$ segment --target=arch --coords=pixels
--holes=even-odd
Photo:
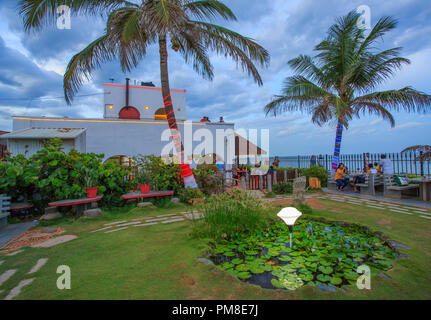
[[[155,120],[163,121],[167,121],[167,116],[164,108],[162,108],[158,109],[155,113]]]
[[[140,120],[140,113],[136,108],[129,106],[127,107],[125,107],[120,111],[119,116],[120,119],[139,120]]]

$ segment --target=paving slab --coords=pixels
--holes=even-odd
[[[0,249],[4,247],[7,243],[19,236],[29,229],[33,227],[38,223],[34,222],[28,222],[26,223],[10,224],[0,230]]]
[[[38,260],[36,264],[28,273],[28,274],[32,274],[37,272],[38,271],[48,262],[48,258],[42,258]]]
[[[0,267],[4,262],[5,261],[0,261]]]
[[[105,232],[105,234],[113,233],[116,232],[128,229],[128,227],[124,227],[124,228],[117,229]]]
[[[181,222],[186,220],[184,219],[175,219],[177,220],[172,220],[161,222],[164,224],[172,223],[177,222]]]
[[[117,221],[119,222],[115,222],[104,224],[104,226],[114,226],[118,224],[126,223],[129,221]]]
[[[117,228],[119,228],[128,226],[137,225],[135,224],[139,224],[142,222],[131,222],[127,223],[114,226]]]
[[[145,222],[150,222],[148,223],[155,222],[159,222],[168,220],[170,218],[159,218],[161,219],[157,219],[145,220]]]
[[[22,288],[31,284],[35,279],[36,278],[32,278],[32,279],[23,280],[14,288],[11,291],[8,295],[4,300],[11,300],[16,297],[21,293]]]
[[[78,238],[78,236],[74,235],[63,235],[65,236],[61,236],[53,238],[38,244],[33,245],[32,247],[41,248],[47,248],[51,247],[68,242]]]
[[[15,274],[17,270],[13,269],[12,270],[8,270],[4,272],[4,273],[0,275],[0,286],[8,280]]]
[[[113,228],[113,226],[108,226],[110,227],[107,227],[93,231],[90,232],[93,233],[94,233],[102,231],[108,230]]]
[[[144,224],[134,225],[134,227],[143,227],[155,225],[156,225],[160,224],[158,223],[154,222],[156,223],[148,223]]]
[[[5,255],[7,256],[14,256],[24,251],[22,250],[18,250],[13,252],[12,252],[8,254]]]
[[[427,216],[419,216],[422,218],[426,219],[431,220],[431,217]]]
[[[141,218],[133,219],[130,221],[141,221],[151,219],[155,219],[155,217],[144,217],[146,218]]]
[[[413,214],[408,212],[397,210],[392,209],[389,211],[393,212],[405,214],[410,215],[411,215]]]

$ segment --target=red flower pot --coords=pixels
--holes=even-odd
[[[87,198],[95,198],[97,197],[98,187],[93,187],[95,188],[86,188],[87,194]]]
[[[140,187],[140,192],[143,194],[148,194],[150,191],[150,185],[148,184],[141,184]]]

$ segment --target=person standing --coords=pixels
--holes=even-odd
[[[313,155],[311,158],[310,163],[310,167],[316,166],[317,165],[317,161],[315,156]]]
[[[273,165],[274,168],[280,167],[279,166],[280,161],[277,156],[274,158]]]
[[[393,175],[394,173],[393,163],[385,154],[381,155],[380,168],[380,170],[383,174],[388,175]]]

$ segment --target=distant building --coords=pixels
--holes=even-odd
[[[64,141],[64,147],[66,151],[73,148],[82,152],[104,154],[104,160],[115,159],[124,164],[128,164],[128,159],[140,154],[161,156],[164,149],[171,142],[167,119],[164,109],[162,94],[160,88],[130,85],[128,79],[126,85],[114,84],[104,84],[104,119],[81,119],[13,116],[13,132],[4,136],[8,141],[8,150],[14,155],[22,154],[29,157],[41,149],[45,140],[50,138],[59,137]],[[230,139],[224,137],[222,151],[217,150],[217,131],[230,132],[233,141],[238,141],[233,134],[235,127],[233,123],[216,122],[212,123],[206,122],[186,123],[186,90],[171,90],[172,99],[179,129],[184,139],[185,127],[189,128],[188,124],[192,124],[190,133],[194,138],[191,146],[186,145],[187,159],[196,158],[193,154],[197,148],[199,157],[208,157],[228,163],[234,160],[238,147],[229,143]],[[206,135],[199,129],[208,129],[214,138],[207,148],[199,148]],[[230,155],[233,159],[226,159]]]

